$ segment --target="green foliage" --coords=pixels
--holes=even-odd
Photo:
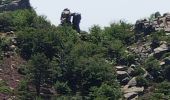
[[[102,35],[102,31],[100,27],[101,26],[94,25],[96,26],[93,26],[90,30],[90,37],[89,35],[90,39],[89,38],[90,42],[97,44],[101,42],[103,38]]]
[[[152,94],[151,94],[145,97],[145,96],[140,99],[141,100],[169,100],[170,97],[163,95],[165,94],[159,93],[154,93]]]
[[[152,75],[155,81],[162,81],[163,76],[162,75],[164,74],[161,74],[161,66],[159,65],[159,61],[154,58],[155,57],[151,57],[147,59],[144,64],[145,69],[151,74],[149,75]]]
[[[27,29],[29,27],[33,27],[37,29],[48,29],[51,25],[51,23],[47,21],[45,16],[37,16],[35,11],[32,9],[27,9],[23,10],[19,10],[6,12],[0,14],[0,21],[2,26],[0,31],[7,30],[5,31],[14,30],[22,30],[26,28]]]
[[[75,96],[71,96],[65,95],[53,97],[52,100],[85,100],[87,99],[83,99],[82,96],[79,96],[81,95],[77,93]]]
[[[71,91],[67,84],[68,83],[57,82],[59,81],[57,81],[54,86],[54,87],[58,94],[69,94]]]
[[[170,57],[170,52],[168,52],[164,54],[162,54],[164,55],[160,58],[163,59],[167,57]]]
[[[16,10],[18,11],[5,12],[1,14],[0,15],[0,22],[2,22],[3,28],[8,28],[8,32],[9,30],[10,29],[14,30],[18,30],[22,29],[26,27],[31,27],[34,22],[35,19],[37,19],[35,11],[31,10]]]
[[[96,45],[92,43],[84,42],[80,42],[79,44],[78,42],[71,52],[72,55],[76,57],[81,57],[79,56],[88,57],[94,57],[92,56],[104,57],[103,51],[104,53],[106,50],[106,48],[99,46]]]
[[[154,87],[154,91],[151,92],[150,95],[149,95],[145,97],[145,96],[140,99],[145,100],[169,100],[170,98],[170,83],[165,81],[166,82],[163,82],[159,84],[158,84]]]
[[[0,86],[6,86],[7,84],[5,81],[1,80],[0,81]]]
[[[132,76],[139,76],[144,74],[146,72],[140,67],[142,66],[138,66],[134,68],[134,73],[132,73]]]
[[[163,83],[158,84],[156,88],[155,87],[155,92],[158,93],[163,93],[165,95],[170,95],[170,83],[168,82],[161,82]]]
[[[8,85],[7,87],[7,83],[5,81],[1,80],[0,81],[0,93],[11,94],[12,92],[12,91],[9,87]]]
[[[166,35],[164,31],[161,31],[157,32],[153,32],[148,38],[147,36],[148,40],[146,41],[149,41],[153,44],[150,45],[152,49],[154,49],[160,46],[160,42],[163,41],[167,41],[168,37]]]
[[[140,86],[148,87],[149,83],[147,79],[141,76],[138,76],[137,78],[136,76],[137,86],[142,87]]]
[[[18,11],[11,12],[11,15],[13,19],[12,20],[12,25],[16,27],[16,29],[22,29],[24,27],[32,26],[30,25],[33,23],[33,19],[36,18],[36,13],[32,10],[16,10]]]
[[[20,100],[29,100],[34,98],[34,95],[30,92],[29,87],[28,81],[24,80],[21,80],[18,87],[17,92],[17,98]]]
[[[128,45],[132,43],[133,43],[133,34],[130,30],[131,26],[130,24],[126,24],[124,21],[120,21],[120,23],[114,23],[110,25],[112,26],[108,27],[106,27],[105,26],[104,33],[107,37],[107,38],[112,39],[118,39],[122,41],[124,43],[122,44]]]
[[[102,84],[99,88],[93,87],[92,86],[92,91],[91,98],[95,100],[116,100],[120,98],[121,96],[121,94],[120,90],[117,89],[117,87],[115,87],[116,85],[115,86],[113,85]]]
[[[43,84],[44,86],[44,84],[49,82],[49,79],[48,81],[50,73],[49,68],[50,70],[49,66],[49,62],[45,55],[43,54],[36,54],[35,56],[34,54],[29,62],[28,68],[29,78],[33,84],[35,86],[37,95],[39,96],[40,92],[40,89]]]
[[[80,92],[82,94],[88,94],[89,89],[93,86],[99,86],[103,83],[102,82],[110,83],[114,83],[116,78],[114,72],[114,70],[107,64],[102,60],[97,58],[87,58],[81,57],[77,59],[73,59],[76,61],[72,62],[71,61],[72,65],[68,66],[68,70],[70,70],[65,73],[64,79],[68,81],[68,84],[72,90],[72,91],[76,92]],[[72,81],[73,80],[75,81]]]
[[[28,62],[25,66],[20,67],[18,71],[25,76],[24,81],[21,82],[17,90],[17,99],[26,100],[41,100],[46,94],[41,91],[41,87],[50,89],[54,87],[57,94],[48,94],[49,97],[53,97],[52,100],[117,100],[121,98],[121,94],[120,86],[117,80],[115,69],[112,67],[115,65],[124,65],[129,66],[136,63],[135,59],[137,56],[126,49],[127,47],[135,42],[134,39],[135,35],[131,30],[132,25],[122,21],[118,23],[114,23],[109,26],[102,29],[99,25],[94,25],[91,29],[90,27],[89,33],[85,32],[78,34],[73,30],[71,26],[59,26],[57,27],[53,25],[47,20],[45,16],[37,16],[36,12],[32,9],[28,10],[19,10],[10,12],[5,12],[0,14],[0,32],[5,32],[13,30],[17,35],[17,41],[18,53]],[[170,66],[164,66],[161,68],[158,60],[153,57],[147,59],[142,66],[148,71],[151,76],[153,76],[154,82],[161,82],[165,78],[169,81],[170,70]],[[170,95],[169,90],[169,82],[165,82],[158,85],[154,88],[156,88],[151,95],[148,100],[159,100],[164,98],[169,99]],[[170,42],[169,36],[165,36],[165,32],[161,31],[159,32],[155,32],[147,37],[147,41],[152,42],[151,47],[153,49],[159,46],[161,41],[167,41],[169,44]],[[148,87],[149,83],[145,78],[141,76],[145,73],[141,66],[137,66],[131,76],[137,76],[137,86],[143,86]],[[11,44],[9,38],[1,38],[0,43],[0,55],[3,51],[7,51],[7,47]],[[13,92],[7,87],[5,83],[0,82],[0,92],[7,93]],[[161,57],[161,59],[169,56],[168,52],[167,54]],[[151,20],[153,19],[154,15],[152,15]],[[10,0],[5,2],[7,3],[11,1]],[[2,0],[0,2],[2,4]]]
[[[18,34],[18,45],[20,52],[21,56],[26,59],[28,59],[32,56],[31,55],[38,53],[45,53],[50,59],[54,54],[54,46],[55,46],[54,42],[58,40],[48,40],[50,39],[50,35],[47,35],[51,33],[50,32],[46,33],[48,31],[46,30],[38,30],[31,28],[29,28],[23,31],[19,31]]]
[[[3,13],[5,14],[0,13],[0,22],[2,26],[0,28],[0,32],[9,30],[10,28],[11,30],[12,24],[12,18],[10,14],[8,13]]]
[[[32,96],[37,97],[29,89],[29,85],[36,89],[37,96],[41,98],[40,94],[41,90],[41,87],[54,87],[59,97],[54,96],[54,100],[93,100],[91,99],[100,100],[116,100],[120,98],[121,94],[120,87],[117,81],[115,69],[111,66],[120,64],[123,65],[130,65],[134,63],[136,56],[134,54],[127,52],[126,47],[134,42],[134,34],[130,31],[131,25],[124,22],[116,23],[112,24],[108,27],[101,29],[100,26],[94,26],[91,28],[89,33],[83,33],[78,35],[70,26],[60,26],[56,27],[51,24],[44,16],[37,16],[34,10],[16,10],[18,11],[4,13],[3,15],[0,15],[0,22],[4,23],[11,29],[16,31],[17,35],[17,42],[18,52],[22,57],[28,61],[25,67],[21,67],[21,72],[24,72],[27,82],[22,82],[18,90],[19,98],[23,99],[30,98],[32,99]]]
[[[12,90],[7,86],[0,86],[0,93],[4,93],[8,94],[12,93]]]

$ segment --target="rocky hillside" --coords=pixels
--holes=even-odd
[[[148,41],[142,42],[140,41],[128,47],[129,52],[132,52],[138,56],[136,59],[137,63],[130,66],[122,65],[116,66],[117,71],[118,79],[122,85],[122,90],[124,93],[124,97],[129,100],[133,99],[134,100],[139,99],[140,96],[143,98],[142,96],[145,96],[145,93],[148,97],[147,93],[150,93],[151,90],[149,89],[155,89],[155,87],[153,87],[153,85],[158,84],[164,80],[167,76],[166,70],[165,68],[169,66],[170,62],[170,55],[169,57],[170,48],[169,44],[165,41],[158,41],[160,42],[158,46],[154,48],[151,46],[153,45],[152,42]],[[150,100],[149,97],[147,99],[143,99],[145,100]],[[164,97],[163,95],[162,98]]]
[[[34,10],[30,8],[30,3],[26,0],[11,0],[3,1],[0,2],[0,8],[2,12],[0,14],[0,86],[0,100],[68,100],[120,100],[169,100],[170,98],[170,52],[170,37],[165,30],[161,30],[147,31],[147,34],[140,30],[131,30],[133,25],[121,21],[118,23],[114,23],[103,29],[98,26],[94,26],[90,28],[90,33],[82,32],[79,34],[69,26],[54,26],[42,16],[38,16]]]

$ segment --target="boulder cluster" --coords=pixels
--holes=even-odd
[[[134,30],[137,32],[135,33],[139,33],[144,32],[146,34],[156,31],[164,30],[165,32],[170,33],[170,13],[165,13],[165,15],[164,13],[162,17],[161,15],[157,16],[155,14],[155,18],[154,18],[150,20],[144,19],[141,20],[137,20],[135,25]]]
[[[135,71],[135,67],[138,67],[135,65],[131,65],[130,67],[126,66],[116,66],[117,73],[117,77],[122,87],[122,92],[124,93],[124,97],[126,100],[130,100],[134,99],[133,100],[137,99],[140,94],[144,93],[144,86],[137,86],[137,82],[135,74],[134,76]],[[147,70],[146,72],[144,69],[143,69],[145,72],[143,76],[146,76],[144,77],[148,76]]]
[[[115,66],[117,74],[118,81],[120,82],[122,89],[123,95],[124,93],[124,98],[127,100],[136,100],[139,96],[144,95],[148,88],[146,88],[145,84],[142,83],[142,85],[139,84],[138,81],[141,81],[139,77],[136,73],[136,71],[140,69],[140,70],[142,73],[140,76],[145,79],[150,80],[154,79],[153,78],[153,77],[144,67],[139,67],[146,59],[153,56],[154,57],[161,60],[159,60],[159,66],[168,66],[166,65],[170,64],[170,58],[168,57],[164,59],[160,59],[161,55],[162,56],[170,51],[170,47],[166,41],[161,41],[158,47],[154,48],[152,48],[152,43],[146,42],[141,42],[137,44],[135,45],[137,46],[131,46],[127,47],[129,53],[130,51],[138,56],[138,58],[136,58],[136,63],[129,66],[125,65],[123,65]]]

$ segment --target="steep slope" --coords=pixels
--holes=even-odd
[[[154,95],[159,93],[159,100],[164,98],[169,99],[170,91],[165,91],[168,93],[164,93],[166,88],[170,86],[169,79],[170,71],[170,37],[163,31],[150,32],[146,34],[142,32],[137,32],[130,29],[133,25],[120,21],[120,23],[114,23],[103,29],[98,26],[94,26],[91,28],[89,33],[83,32],[79,34],[69,26],[54,26],[42,16],[37,16],[36,12],[32,9],[25,9],[30,7],[29,1],[25,0],[16,0],[12,1],[1,3],[0,9],[6,12],[0,13],[0,29],[1,35],[0,48],[0,53],[2,56],[0,70],[0,95],[0,99],[22,99],[20,100],[28,99],[33,100],[41,97],[44,100],[55,99],[68,100],[72,99],[83,100],[91,100],[95,99],[110,100],[119,100],[117,99],[133,100],[138,99],[155,100]],[[19,70],[23,65],[27,66],[23,70]],[[21,79],[25,81],[21,85],[20,83]],[[25,75],[18,74],[23,71]],[[148,93],[152,95],[147,97]],[[165,85],[165,87],[160,87]]]

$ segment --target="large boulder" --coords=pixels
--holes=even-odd
[[[134,71],[135,72],[134,68],[130,67],[129,67],[127,71],[127,72],[129,75],[133,75]]]
[[[133,77],[128,83],[127,85],[130,87],[136,86],[137,84],[136,77]]]
[[[115,66],[116,70],[119,71],[126,71],[127,70],[127,66]]]
[[[120,81],[121,80],[127,77],[131,77],[129,75],[126,71],[116,71],[117,73],[117,77]]]
[[[163,44],[159,46],[159,47],[154,49],[154,55],[156,58],[160,58],[163,54],[169,52],[170,50],[169,46],[165,43],[163,43]]]
[[[136,100],[137,98],[135,97],[138,97],[138,93],[134,92],[130,92],[132,93],[128,93],[124,94],[124,98],[127,100]]]
[[[124,93],[133,93],[131,92],[142,93],[144,91],[144,87],[130,87],[132,88],[128,88],[124,90]]]
[[[136,86],[128,88],[128,85],[127,85],[122,89],[124,90],[122,90],[124,94],[124,98],[127,100],[136,100],[138,97],[138,95],[144,92],[144,87],[134,87]]]

